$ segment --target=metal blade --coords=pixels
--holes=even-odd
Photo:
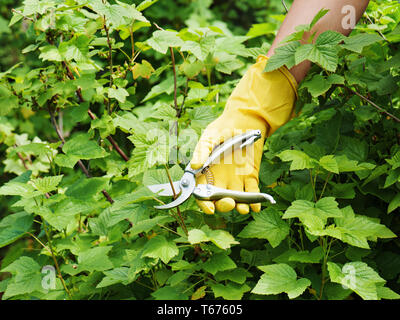
[[[195,179],[193,174],[189,172],[185,172],[182,178],[179,182],[179,187],[181,191],[181,193],[179,197],[170,203],[166,204],[167,205],[156,206],[153,208],[160,209],[170,209],[178,206],[184,202],[190,197],[194,190],[195,186]]]
[[[173,196],[174,194],[170,183],[166,183],[164,184],[159,184],[147,186],[152,192],[157,194],[160,196]],[[177,195],[180,193],[180,181],[174,181],[173,184],[176,196]]]

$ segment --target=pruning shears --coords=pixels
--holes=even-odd
[[[155,206],[158,209],[170,209],[178,206],[185,202],[192,194],[199,200],[218,200],[227,197],[229,197],[240,203],[255,203],[269,201],[274,205],[276,202],[271,195],[264,193],[258,193],[237,191],[220,188],[209,183],[196,185],[195,177],[199,173],[205,170],[219,159],[221,155],[230,150],[232,152],[237,149],[241,149],[252,144],[261,137],[261,130],[252,130],[243,134],[237,135],[227,140],[215,148],[210,155],[207,160],[201,168],[196,170],[192,170],[190,163],[187,166],[181,179],[172,183],[159,184],[147,186],[152,192],[162,196],[177,196],[175,200],[165,205]]]

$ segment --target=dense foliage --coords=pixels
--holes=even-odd
[[[261,190],[274,196],[278,204],[267,205],[258,214],[240,215],[236,211],[206,215],[200,212],[192,198],[175,210],[159,211],[152,206],[171,199],[156,198],[145,186],[179,179],[202,130],[221,113],[227,98],[237,82],[258,55],[266,52],[284,17],[285,10],[280,1],[147,0],[143,1],[63,0],[2,0],[0,7],[0,69],[0,186],[0,291],[3,299],[349,299],[399,299],[400,243],[396,235],[400,233],[400,123],[399,77],[400,5],[397,1],[371,1],[366,13],[348,39],[332,31],[324,32],[312,43],[300,44],[299,40],[326,11],[321,11],[311,25],[300,26],[268,62],[267,71],[284,65],[291,67],[307,58],[316,64],[299,88],[298,115],[267,139],[260,172]]]

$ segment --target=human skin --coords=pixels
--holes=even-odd
[[[342,9],[346,6],[353,6],[355,15],[355,23],[357,23],[368,6],[369,0],[295,0],[289,10],[286,17],[281,26],[267,54],[268,58],[272,56],[276,48],[279,47],[282,40],[294,32],[296,27],[303,24],[310,24],[315,15],[322,9],[327,9],[330,11],[317,22],[310,32],[305,33],[302,42],[304,42],[316,31],[315,40],[321,32],[322,33],[328,30],[336,31],[346,36],[353,30],[350,28],[344,28],[343,20],[349,14],[348,10],[342,13]],[[311,66],[311,61],[304,61],[289,70],[293,75],[299,84],[306,76]]]

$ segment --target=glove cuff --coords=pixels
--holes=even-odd
[[[277,69],[280,72],[286,77],[292,87],[296,97],[296,100],[298,97],[298,91],[297,93],[298,84],[296,80],[292,74],[286,66],[285,65]],[[263,61],[267,62],[269,59],[269,57],[265,55],[259,55],[256,60],[256,63]]]
[[[242,122],[247,118],[252,122],[248,117],[250,117],[258,122],[257,127],[261,126],[261,129],[268,137],[281,126],[290,120],[294,115],[294,105],[297,98],[297,81],[285,66],[270,72],[264,72],[268,57],[262,55],[257,58],[257,62],[249,68],[236,87],[229,98],[225,107],[224,113],[228,118],[232,118]]]

